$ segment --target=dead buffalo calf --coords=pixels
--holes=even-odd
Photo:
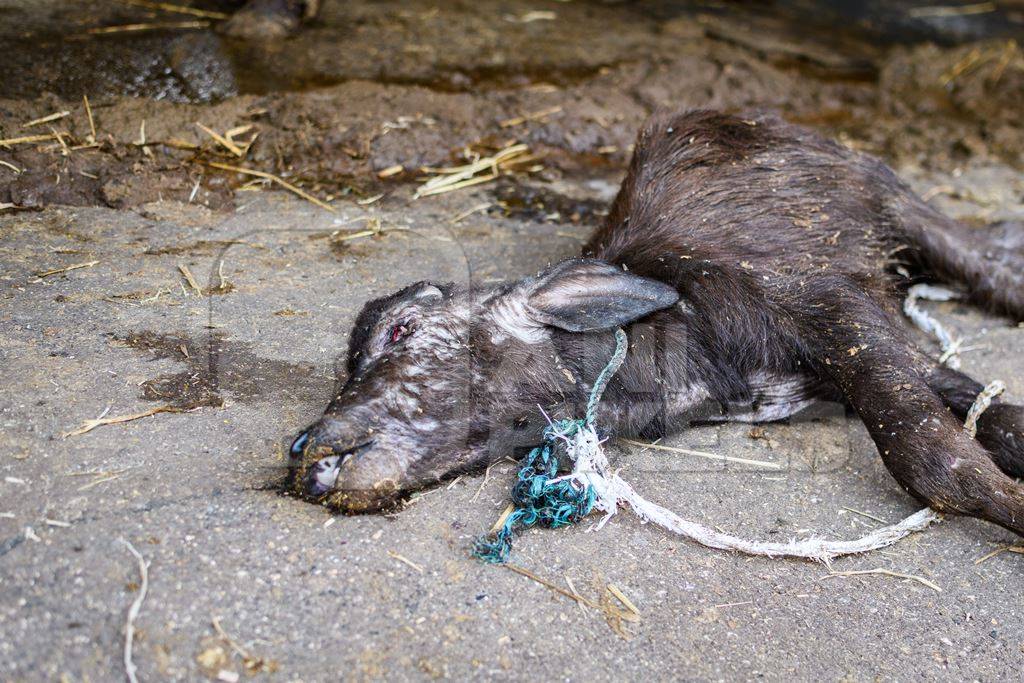
[[[295,486],[300,493],[343,511],[372,511],[393,504],[401,495],[464,471],[478,469],[521,447],[538,443],[547,419],[581,415],[592,384],[614,349],[614,328],[625,327],[630,339],[629,353],[599,407],[598,423],[617,435],[649,435],[686,426],[700,405],[718,405],[718,419],[765,421],[782,419],[821,399],[846,401],[863,419],[889,471],[914,497],[937,510],[981,517],[1024,535],[1024,488],[1010,477],[1024,475],[1024,408],[997,403],[981,416],[976,439],[964,432],[962,420],[982,386],[962,373],[940,366],[912,342],[898,309],[905,287],[924,278],[959,285],[974,303],[1019,320],[1024,316],[1024,227],[1015,224],[973,233],[927,206],[882,163],[768,115],[737,116],[699,111],[654,116],[640,132],[629,171],[605,224],[584,248],[584,257],[555,264],[537,276],[488,288],[421,282],[366,305],[351,332],[345,385],[320,419],[294,441],[291,452]]]

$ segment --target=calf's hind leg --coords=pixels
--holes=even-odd
[[[977,439],[988,451],[995,464],[1008,475],[1019,478],[1024,477],[1024,406],[1002,403],[993,403],[978,419]],[[927,375],[926,382],[941,398],[959,420],[964,420],[969,410],[983,386],[961,372],[942,366],[937,366]]]
[[[819,369],[834,381],[863,420],[889,471],[913,496],[936,510],[984,518],[1024,536],[1024,488],[999,470],[979,442],[969,436],[925,378],[932,364],[903,339],[901,330],[876,303],[851,284],[841,283],[829,291],[817,291],[808,311],[810,323],[804,331],[805,338],[821,362]]]

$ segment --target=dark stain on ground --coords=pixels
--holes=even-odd
[[[6,53],[11,61],[10,78],[0,83],[0,96],[14,98],[34,97],[49,91],[70,99],[84,92],[105,92],[177,102],[212,103],[237,95],[263,95],[279,92],[300,92],[338,85],[354,78],[370,79],[387,85],[424,87],[439,92],[475,92],[528,87],[540,83],[564,87],[584,81],[610,66],[606,64],[518,63],[498,65],[463,65],[409,74],[407,64],[380,64],[374,74],[357,60],[350,71],[323,70],[322,55],[292,49],[283,60],[279,50],[267,50],[264,44],[227,39],[210,30],[182,32],[156,30],[141,34],[131,32],[92,37],[41,34],[11,38]]]
[[[198,241],[182,244],[177,243],[158,247],[149,247],[143,253],[149,256],[174,255],[188,255],[203,256],[221,252],[228,246],[245,243],[239,240],[198,240]]]
[[[421,76],[392,71],[384,64],[377,73],[372,75],[372,81],[385,85],[422,87],[439,93],[476,93],[487,91],[525,88],[541,84],[559,87],[567,87],[588,80],[614,64],[545,64],[513,64],[509,65],[479,65],[434,70]],[[267,64],[267,54],[239,52],[235,56],[235,71],[239,93],[261,95],[279,92],[299,92],[339,85],[353,79],[350,75],[330,75],[317,72],[315,64],[305,64],[300,61],[286,64]],[[251,50],[253,46],[239,46],[241,50]]]
[[[230,58],[220,37],[209,31],[157,31],[140,33],[127,32],[105,36],[36,34],[26,37],[10,37],[5,52],[9,75],[0,86],[0,97],[33,97],[50,91],[69,98],[86,93],[117,93],[130,96],[185,102],[207,102],[216,101],[238,93]]]
[[[497,205],[490,212],[500,212],[507,217],[538,222],[553,222],[597,225],[607,214],[607,203],[593,199],[577,198],[558,193],[545,186],[528,185],[504,179],[496,183],[494,190]]]
[[[225,394],[244,402],[278,394],[302,394],[312,391],[322,391],[325,378],[316,376],[314,365],[307,363],[295,363],[258,357],[248,343],[228,340],[222,333],[213,332],[208,340],[197,341],[184,334],[165,334],[149,331],[141,331],[112,336],[113,340],[143,353],[152,359],[170,359],[186,365],[186,369],[180,372],[158,376],[141,384],[143,398],[183,409],[210,406],[223,406]]]

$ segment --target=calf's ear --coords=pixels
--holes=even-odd
[[[673,306],[680,299],[676,288],[659,281],[635,275],[607,262],[595,259],[574,259],[556,264],[540,275],[529,291],[526,304],[530,315],[540,322],[571,332],[582,332],[610,329],[636,320],[655,311]]]

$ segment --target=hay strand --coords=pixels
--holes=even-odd
[[[177,268],[191,288],[199,295],[203,295],[202,289],[191,272],[187,265],[179,264]]]
[[[516,127],[526,122],[542,119],[553,114],[559,113],[564,109],[560,104],[537,111],[525,114],[520,116],[507,119],[499,122],[499,127],[504,128]]]
[[[70,111],[59,111],[40,118],[35,119],[23,124],[22,128],[28,128],[59,120],[70,115]]]
[[[147,0],[121,0],[123,3],[144,8],[174,13],[185,14],[209,19],[220,20],[224,20],[228,19],[230,15],[220,12],[207,10],[203,10],[191,7],[161,2],[154,2]]]
[[[206,165],[220,169],[271,180],[285,189],[310,202],[332,213],[336,213],[336,209],[279,177],[271,173],[225,164],[214,162],[206,162]]]
[[[62,438],[84,434],[100,426],[123,423],[140,419],[162,413],[181,413],[187,411],[184,409],[166,405],[147,410],[139,413],[109,417],[103,417],[87,420],[79,427],[62,435]]]
[[[453,191],[492,180],[500,176],[502,169],[515,161],[523,161],[522,157],[529,154],[528,145],[519,143],[511,145],[503,149],[493,156],[481,158],[469,164],[455,167],[424,169],[437,175],[429,179],[413,194],[415,199]],[[485,171],[486,175],[477,175]]]
[[[98,260],[91,261],[39,272],[35,274],[37,278],[41,279],[58,274],[86,268],[92,267],[98,264]]]
[[[89,100],[87,95],[83,95],[83,103],[86,113],[90,129],[90,135],[87,141],[91,143],[95,143],[97,135],[96,128]]]
[[[400,554],[391,550],[387,551],[388,556],[410,567],[419,573],[423,574],[424,570],[423,567]]]
[[[100,27],[90,29],[86,32],[91,35],[103,35],[161,30],[205,29],[211,25],[209,21],[181,21],[179,22],[156,22],[129,24],[123,25]]]
[[[920,576],[896,572],[881,568],[875,568],[864,570],[853,570],[834,572],[824,576],[822,580],[831,578],[844,577],[867,575],[883,575],[917,582],[937,592],[942,592],[942,588],[933,582]]]
[[[16,137],[12,138],[0,139],[0,146],[8,147],[12,145],[21,144],[29,144],[47,141],[55,139],[55,134],[46,134]]]
[[[782,466],[774,462],[741,458],[688,449],[669,446],[653,443],[647,443],[619,437],[618,441],[641,447],[694,456],[703,458],[776,470],[782,469]]]
[[[227,137],[221,135],[201,123],[197,121],[194,125],[197,127],[215,140],[215,141],[237,157],[242,158],[244,155],[243,151],[231,140]]]

